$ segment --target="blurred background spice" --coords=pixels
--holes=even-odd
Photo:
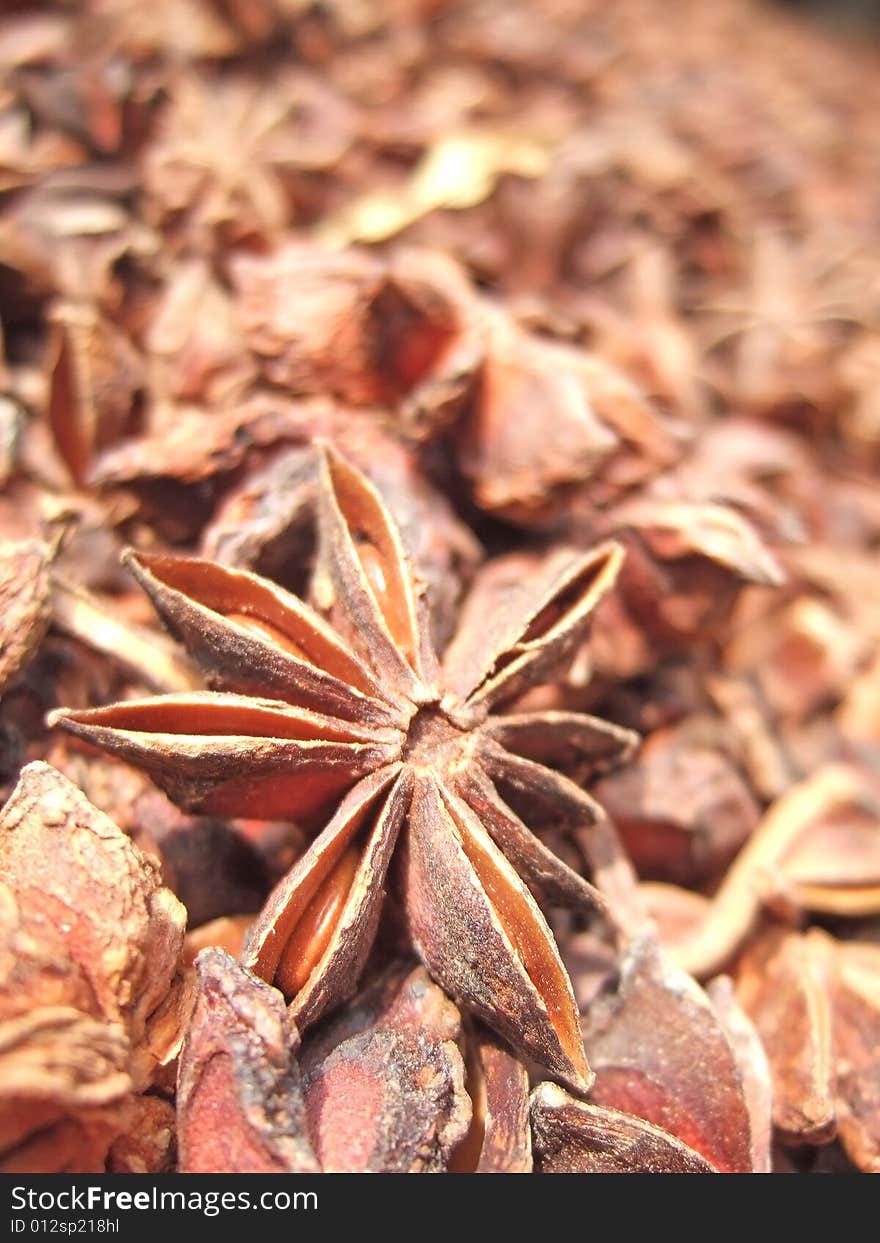
[[[186,1122],[179,1138],[183,1168],[335,1168],[602,1168],[602,1137],[612,1125],[627,1137],[629,1168],[880,1169],[880,666],[880,493],[880,5],[869,0],[323,0],[62,0],[4,5],[0,31],[0,731],[2,928],[2,1158],[7,1169],[172,1169],[176,1156],[175,1060],[193,1014],[180,1091],[197,1119],[196,1058],[221,1048],[234,1068],[216,1086],[241,1141],[220,1152]],[[562,546],[618,540],[627,556],[589,637],[563,669],[508,709],[593,713],[643,737],[627,764],[565,767],[606,806],[623,844],[598,887],[635,869],[637,893],[607,892],[630,939],[621,947],[586,913],[549,912],[574,987],[597,1084],[585,1103],[546,1083],[479,1031],[406,959],[406,931],[392,901],[361,996],[299,1043],[274,995],[230,960],[268,893],[309,841],[299,823],[195,816],[174,808],[142,775],[46,729],[46,713],[203,685],[118,563],[124,546],[207,557],[306,592],[315,555],[314,437],[334,443],[379,489],[424,584],[435,643],[447,643],[463,600],[477,619]],[[50,860],[52,901],[100,907],[117,884],[140,896],[139,916],[57,945],[53,910],[36,909],[28,869],[38,854]],[[355,1062],[381,1098],[370,1154],[355,1156],[336,1096]],[[405,1074],[414,1012],[431,1024],[436,1096],[421,1099]],[[591,877],[581,842],[549,817],[531,826],[571,866]],[[53,842],[72,823],[104,860],[89,877]],[[253,1096],[287,1101],[285,1119],[239,1109]],[[691,1066],[711,1059],[719,1092],[696,1092]],[[114,934],[129,1003],[109,983]],[[231,998],[266,1027],[243,1037]],[[389,1049],[389,1075],[363,1052],[373,1039]],[[138,955],[162,943],[145,976]]]

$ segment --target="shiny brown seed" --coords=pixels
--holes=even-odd
[[[373,542],[365,535],[356,534],[354,541],[358,557],[371,591],[395,641],[411,660],[414,655],[410,635],[409,621],[404,608],[387,576],[386,570],[387,560]]]
[[[349,848],[318,889],[292,933],[283,952],[275,974],[275,984],[289,997],[295,996],[306,982],[328,946],[348,897],[361,855],[356,848]]]
[[[310,663],[307,653],[291,639],[277,628],[262,619],[255,616],[237,612],[226,614],[228,620],[253,632],[300,660]]]

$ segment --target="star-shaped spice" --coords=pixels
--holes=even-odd
[[[544,762],[579,771],[630,749],[633,735],[589,716],[564,712],[496,712],[562,665],[582,641],[595,606],[614,581],[622,553],[613,543],[583,552],[555,551],[527,581],[507,586],[492,607],[465,608],[441,666],[431,649],[420,583],[409,565],[397,528],[375,489],[358,471],[328,450],[322,450],[318,493],[319,552],[312,588],[316,609],[257,575],[194,559],[128,554],[128,564],[168,625],[211,675],[214,691],[130,701],[94,710],[57,712],[53,720],[74,734],[146,769],[171,797],[188,810],[272,818],[289,817],[321,831],[273,893],[252,930],[241,961],[284,993],[300,1031],[353,992],[375,935],[392,853],[399,847],[394,883],[403,900],[413,944],[430,972],[449,993],[525,1053],[579,1092],[590,1082],[571,985],[533,891],[571,906],[600,902],[594,889],[529,831],[517,811],[538,806],[543,817],[589,826],[602,814],[580,786]]]

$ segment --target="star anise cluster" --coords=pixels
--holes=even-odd
[[[320,831],[277,887],[250,933],[241,961],[284,993],[301,1030],[352,993],[369,955],[393,854],[401,855],[397,881],[413,945],[427,968],[452,996],[525,1053],[580,1092],[590,1087],[573,992],[548,925],[528,886],[568,905],[590,908],[602,901],[588,883],[546,847],[505,800],[505,789],[587,829],[602,814],[587,794],[552,764],[607,760],[632,748],[633,735],[585,714],[535,711],[499,715],[497,710],[561,667],[584,638],[596,605],[616,579],[621,550],[609,543],[584,554],[561,550],[487,614],[466,608],[440,665],[429,640],[420,593],[395,525],[375,488],[337,454],[323,450],[318,482],[319,552],[312,592],[320,611],[258,576],[204,561],[161,555],[130,555],[128,563],[167,624],[208,674],[216,690],[130,701],[90,710],[59,710],[52,721],[84,740],[143,768],[187,811],[296,821]]]

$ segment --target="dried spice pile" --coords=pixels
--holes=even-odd
[[[586,0],[160,0],[8,5],[0,25],[0,1045],[0,1168],[6,1172],[329,1171],[880,1171],[880,491],[879,51],[757,0],[623,0],[612,6]]]

